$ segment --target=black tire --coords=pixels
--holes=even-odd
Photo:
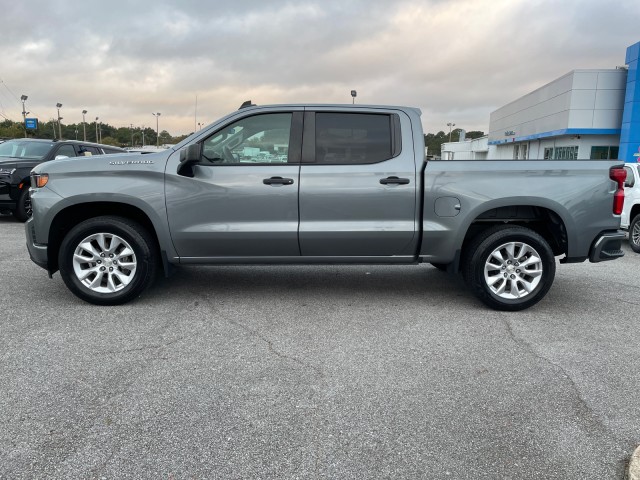
[[[640,253],[640,213],[634,217],[634,218],[629,227],[629,242],[630,246],[635,253]]]
[[[18,197],[16,208],[13,212],[15,218],[21,222],[25,222],[31,217],[32,213],[31,201],[29,191],[28,185],[24,185],[23,188]]]
[[[143,291],[151,285],[156,275],[158,262],[158,251],[155,240],[148,231],[136,222],[122,217],[110,216],[101,216],[84,221],[71,229],[62,241],[58,257],[61,276],[68,288],[78,297],[90,303],[101,305],[116,305],[123,304],[141,295]],[[103,244],[116,248],[113,259],[108,258],[112,254],[104,254],[110,249],[100,248],[94,237],[101,235],[108,240],[102,240]],[[78,251],[97,260],[82,262],[74,259],[74,254]],[[89,253],[88,249],[79,250],[82,245],[92,244],[94,253],[102,251],[100,255]],[[87,277],[85,282],[95,282],[97,285],[86,285],[79,277],[80,273]],[[120,260],[120,265],[116,264],[115,260]],[[125,277],[126,284],[120,279]],[[134,254],[128,254],[130,248]],[[128,269],[130,265],[134,265],[132,269]],[[92,238],[95,240],[85,241]]]
[[[462,270],[465,281],[474,294],[484,303],[493,309],[507,311],[519,311],[530,307],[538,302],[546,295],[554,280],[556,267],[554,254],[546,240],[533,230],[524,227],[504,225],[490,228],[479,234],[465,249]],[[485,265],[496,266],[487,270],[487,278],[485,278]],[[515,256],[511,255],[508,250],[512,244]],[[502,263],[497,258],[492,256],[494,252],[503,259]],[[541,273],[537,274],[539,268]]]

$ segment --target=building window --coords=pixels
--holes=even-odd
[[[592,146],[591,149],[590,159],[618,159],[619,146]]]
[[[578,146],[570,146],[566,147],[555,147],[554,152],[553,158],[557,160],[573,160],[577,159],[578,153]]]
[[[528,157],[528,146],[527,144],[523,144],[520,148],[521,159],[527,159]]]
[[[548,160],[553,158],[553,148],[545,148],[544,151],[544,157],[542,157],[546,160]]]

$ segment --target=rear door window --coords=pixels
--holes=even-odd
[[[390,159],[394,156],[393,133],[393,115],[375,114],[317,112],[315,119],[315,161],[319,164],[362,164],[375,163]]]

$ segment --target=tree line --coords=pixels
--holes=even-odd
[[[98,123],[96,129],[96,122],[86,123],[86,141],[122,147],[128,147],[133,146],[138,147],[143,145],[143,136],[145,145],[156,145],[156,131],[150,127],[143,128],[137,127],[121,127],[117,128],[106,123]],[[423,136],[428,155],[441,156],[441,145],[449,141],[449,133],[441,131],[434,133],[428,133]],[[40,122],[36,131],[27,130],[27,136],[32,138],[53,139],[59,137],[59,129],[56,120],[51,120],[47,122]],[[23,138],[25,131],[24,123],[5,120],[0,123],[0,138]],[[61,128],[62,138],[84,140],[85,125],[80,124],[62,124]],[[176,144],[185,138],[190,134],[174,137],[164,130],[159,133],[159,144]],[[475,139],[485,135],[480,131],[469,131],[465,133],[467,139]],[[458,140],[461,129],[454,129],[451,133],[452,142]]]
[[[440,131],[436,134],[430,133],[425,134],[424,137],[425,147],[427,147],[427,153],[430,157],[432,155],[441,156],[441,147],[443,143],[449,142],[450,136],[448,132]],[[481,137],[485,135],[483,131],[468,131],[465,135],[466,139],[473,139]],[[451,141],[454,142],[458,141],[461,129],[454,129],[451,133]]]
[[[89,122],[85,124],[81,123],[73,124],[62,124],[60,127],[54,119],[46,122],[39,122],[37,130],[27,130],[27,138],[52,139],[59,138],[61,132],[63,139],[84,141],[86,127],[86,141],[90,142],[99,143],[121,147],[142,146],[144,141],[144,145],[156,145],[157,136],[155,130],[150,127],[143,128],[137,127],[115,127],[106,123]],[[0,122],[0,139],[25,138],[25,125],[21,122],[16,122],[8,119]],[[159,133],[158,144],[176,144],[189,135],[173,137],[168,131],[164,130]]]

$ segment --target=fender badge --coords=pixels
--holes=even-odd
[[[145,164],[151,164],[155,163],[151,160],[128,160],[126,161],[113,161],[109,162],[109,165],[126,165]]]

